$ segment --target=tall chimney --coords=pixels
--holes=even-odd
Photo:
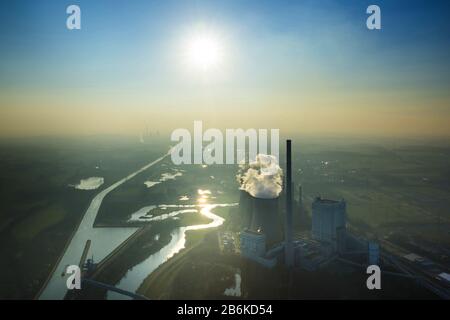
[[[292,267],[294,263],[292,237],[292,185],[292,181],[291,146],[291,140],[287,140],[286,147],[286,178],[285,182],[286,194],[286,210],[285,233],[285,263],[288,268]]]

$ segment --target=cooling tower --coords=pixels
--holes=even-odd
[[[268,199],[252,198],[252,213],[251,230],[259,230],[266,235],[266,241],[269,248],[272,244],[280,242],[282,239],[282,232],[278,213],[279,209],[278,202],[278,198],[272,199]]]
[[[244,191],[241,191],[239,205],[239,209],[242,219],[242,228],[254,231],[259,231],[265,234],[267,245],[269,246],[282,240],[282,230],[278,215],[279,209],[279,202],[278,198],[272,199],[262,199],[253,197],[248,193]]]
[[[244,229],[250,229],[251,227],[252,220],[253,214],[253,198],[250,194],[243,190],[241,190],[240,193],[239,207],[239,211],[241,216],[242,225]]]

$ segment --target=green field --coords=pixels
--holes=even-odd
[[[2,195],[0,205],[0,299],[8,299],[33,298],[46,279],[93,197],[99,190],[124,177],[166,151],[166,144],[156,144],[151,148],[147,145],[138,144],[136,139],[109,137],[93,137],[80,139],[71,138],[61,139],[42,138],[29,140],[19,139],[12,141],[0,141],[0,191]],[[105,183],[98,190],[76,190],[70,186],[89,176],[100,176],[105,178]]]
[[[295,181],[302,183],[304,203],[309,207],[315,196],[346,200],[348,216],[350,222],[379,236],[385,236],[392,232],[405,232],[424,239],[436,241],[442,245],[450,245],[450,180],[450,148],[446,147],[417,146],[401,147],[370,145],[359,145],[319,146],[305,144],[297,147],[295,157]],[[427,233],[420,231],[421,227],[427,227]]]
[[[0,191],[2,195],[0,208],[0,298],[33,298],[49,274],[80,219],[95,194],[112,183],[122,178],[167,151],[167,141],[155,141],[153,145],[139,144],[136,138],[102,137],[85,137],[87,138],[45,139],[0,141]],[[427,144],[385,144],[345,142],[335,143],[317,141],[294,140],[294,182],[303,186],[303,203],[309,215],[311,202],[317,195],[334,199],[344,198],[347,202],[348,217],[351,224],[376,236],[389,238],[422,253],[432,252],[442,263],[449,263],[450,225],[450,147]],[[237,166],[209,166],[205,168],[199,165],[174,167],[167,158],[161,163],[120,186],[105,198],[96,221],[97,225],[124,225],[132,213],[147,205],[197,203],[198,189],[211,190],[216,199],[210,199],[215,203],[238,203],[239,193],[235,177]],[[105,184],[96,190],[76,190],[70,186],[89,176],[105,177]],[[174,172],[174,168],[184,170],[183,175],[147,189],[144,181],[157,181],[163,173]],[[224,227],[239,230],[239,219],[228,219],[228,215],[236,211],[232,208],[218,208],[216,212],[229,220]],[[203,232],[192,232],[192,239],[202,240]],[[177,223],[188,224],[189,215]],[[189,196],[189,201],[178,200],[182,196]]]

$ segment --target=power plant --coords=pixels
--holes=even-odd
[[[241,255],[244,257],[254,261],[266,267],[270,268],[274,267],[277,263],[277,259],[274,255],[268,254],[267,249],[266,242],[266,238],[265,234],[260,231],[254,231],[247,229],[240,233],[240,239]]]
[[[331,244],[336,251],[343,240],[345,242],[346,218],[346,204],[344,200],[338,201],[326,199],[322,199],[321,197],[317,197],[312,204],[312,237],[317,240]],[[340,242],[338,245],[338,239]]]
[[[293,222],[292,201],[292,177],[291,140],[287,140],[286,147],[286,172],[284,184],[285,190],[286,210],[284,228],[284,240],[280,226],[279,205],[279,198],[267,199],[263,199],[252,197],[246,191],[241,191],[240,202],[239,204],[245,228],[240,237],[242,256],[253,260],[267,266],[273,266],[278,261],[280,254],[284,253],[285,266],[289,268],[294,266]],[[271,247],[271,250],[266,251],[267,247]]]
[[[337,259],[346,258],[348,254],[353,255],[358,254],[369,263],[379,262],[379,245],[375,242],[368,242],[357,238],[347,232],[347,225],[346,204],[345,200],[334,200],[316,197],[311,206],[311,214],[312,226],[310,232],[296,233],[294,239],[294,230],[292,164],[292,149],[291,140],[286,140],[286,164],[282,190],[280,196],[268,199],[254,197],[241,188],[241,192],[239,204],[239,210],[242,218],[243,230],[240,234],[240,244],[241,256],[254,261],[263,266],[271,268],[282,262],[287,269],[300,268],[310,271],[320,268]],[[303,187],[298,187],[299,197],[298,204],[302,209],[303,203]],[[284,211],[282,204],[281,200],[285,200]],[[282,229],[280,221],[285,221]]]

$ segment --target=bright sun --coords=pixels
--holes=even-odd
[[[187,57],[189,64],[193,66],[201,69],[205,71],[218,67],[222,60],[222,47],[220,42],[217,37],[211,34],[207,33],[202,33],[194,36],[190,38],[187,44]]]

